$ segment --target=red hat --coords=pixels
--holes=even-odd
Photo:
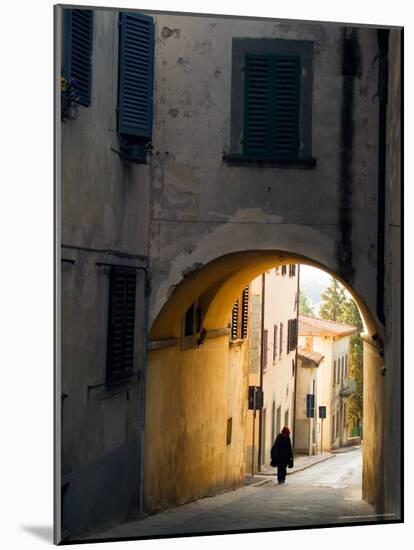
[[[290,431],[288,427],[285,426],[282,430],[281,434],[282,432],[282,434],[287,436],[290,435]]]

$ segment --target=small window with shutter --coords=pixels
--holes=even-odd
[[[279,357],[283,356],[282,355],[283,339],[283,323],[280,323],[279,330]]]
[[[245,62],[245,90],[243,152],[243,157],[287,161],[294,161],[298,159],[299,137],[300,77],[300,56],[251,55],[246,53]]]
[[[247,285],[244,289],[240,297],[236,301],[232,309],[231,324],[231,340],[235,341],[241,339],[247,339],[248,329],[249,298],[249,288]]]
[[[263,333],[262,349],[263,357],[263,369],[267,369],[268,363],[268,330],[264,330]]]
[[[232,310],[231,329],[231,339],[234,340],[238,339],[239,327],[239,300],[236,300]]]
[[[154,27],[153,18],[145,15],[133,13],[121,12],[119,22],[120,31],[119,36],[119,71],[118,94],[118,130],[122,138],[122,149],[130,159],[139,162],[145,162],[146,158],[145,147],[152,137],[153,105],[154,44]]]
[[[107,381],[110,382],[124,378],[133,373],[135,318],[136,280],[136,274],[135,270],[121,267],[112,267],[110,274],[108,329],[107,366]]]
[[[91,104],[92,70],[93,32],[93,10],[71,9],[64,9],[63,16],[63,63],[62,72],[67,84],[73,87],[74,93],[77,97],[77,103],[88,108]]]
[[[288,320],[288,327],[287,348],[287,353],[296,349],[297,345],[297,319],[290,319],[292,320]]]
[[[247,338],[248,330],[248,322],[249,300],[249,287],[247,287],[243,290],[242,297],[242,313],[241,334],[241,338],[243,339]]]
[[[199,333],[201,329],[201,308],[198,300],[192,304],[185,313],[183,325],[183,337],[195,335]]]
[[[231,121],[229,151],[224,154],[223,158],[229,165],[250,166],[285,165],[312,168],[316,165],[316,160],[312,155],[312,115],[313,41],[269,38],[251,38],[233,37],[232,42],[231,113]]]

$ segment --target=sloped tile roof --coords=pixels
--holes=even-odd
[[[310,361],[316,365],[317,367],[320,364],[324,357],[323,355],[317,352],[313,351],[309,351],[304,348],[299,346],[297,350],[298,359],[299,358],[304,359]]]
[[[357,329],[351,325],[304,315],[299,315],[299,335],[304,336],[308,335],[321,336],[343,337],[355,333]]]

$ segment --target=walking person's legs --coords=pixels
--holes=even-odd
[[[286,473],[286,467],[282,465],[278,465],[277,470],[277,475],[278,483],[283,483],[285,479]]]

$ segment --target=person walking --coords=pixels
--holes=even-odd
[[[286,467],[293,468],[293,455],[290,437],[290,430],[285,426],[277,436],[271,450],[271,466],[277,467],[277,475],[278,483],[281,484],[285,483],[286,473]]]

